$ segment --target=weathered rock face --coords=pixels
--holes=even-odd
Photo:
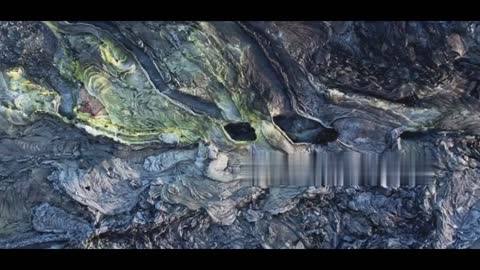
[[[0,248],[69,248],[478,248],[480,240],[480,122],[478,76],[480,69],[480,27],[475,22],[16,22],[0,22]],[[435,160],[431,185],[393,187],[346,185],[324,186],[257,186],[248,169],[251,153],[275,152],[299,159],[312,149],[325,153],[358,152],[366,155],[426,148]],[[286,170],[276,170],[262,178],[281,176]],[[281,155],[272,155],[280,160],[264,159],[280,163]]]

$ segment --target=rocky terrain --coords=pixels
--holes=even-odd
[[[103,22],[0,22],[0,248],[261,248],[284,249],[327,248],[480,248],[480,24],[475,22]],[[252,152],[269,151],[274,157],[297,156],[314,151],[336,155],[348,151],[366,155],[413,151],[424,148],[434,159],[431,184],[421,185],[304,184],[258,185],[244,169]]]

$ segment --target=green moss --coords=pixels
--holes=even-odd
[[[99,47],[100,52],[103,60],[114,67],[119,71],[124,71],[130,68],[132,61],[128,61],[129,55],[113,42],[108,40],[104,40],[102,44]]]
[[[203,137],[207,137],[208,126],[212,126],[212,120],[207,117],[192,115],[175,105],[159,94],[156,89],[150,87],[146,88],[136,88],[129,84],[127,88],[122,84],[117,82],[108,74],[103,70],[93,65],[88,66],[79,66],[76,76],[83,82],[88,93],[98,99],[104,107],[107,113],[106,119],[102,119],[100,122],[89,115],[77,113],[79,119],[95,128],[110,133],[107,135],[118,134],[127,138],[133,137],[138,138],[151,138],[157,136],[162,133],[175,133],[179,138],[181,143],[188,143],[196,141]],[[136,69],[133,73],[142,72]]]
[[[92,133],[100,134],[134,144],[160,140],[159,136],[164,133],[172,133],[177,135],[180,144],[196,143],[200,140],[212,140],[233,145],[246,145],[251,142],[234,142],[228,139],[222,126],[233,121],[247,121],[257,130],[258,144],[265,141],[260,131],[268,117],[253,108],[250,103],[252,93],[238,84],[235,70],[240,63],[232,62],[227,53],[219,50],[226,44],[218,44],[212,29],[208,28],[208,24],[200,24],[198,28],[190,25],[177,26],[179,48],[163,58],[165,66],[173,73],[179,90],[215,102],[228,120],[222,121],[201,115],[194,115],[173,103],[154,89],[144,71],[131,53],[115,42],[100,35],[95,36],[88,34],[73,35],[64,32],[60,35],[54,23],[45,23],[58,34],[62,52],[55,62],[63,77],[82,83],[87,93],[100,102],[107,115],[95,116],[78,111],[81,104],[76,104],[75,112],[76,116],[75,122]],[[93,56],[83,61],[80,53],[87,51]],[[236,48],[236,53],[241,52],[241,48]],[[91,53],[95,49],[99,54]]]
[[[9,98],[3,102],[3,108],[2,112],[7,119],[11,119],[13,124],[18,124],[21,122],[28,122],[29,118],[36,112],[45,112],[57,115],[61,97],[54,91],[46,88],[31,81],[25,77],[25,74],[22,67],[17,67],[7,70],[4,74],[7,84],[7,89],[2,89]]]

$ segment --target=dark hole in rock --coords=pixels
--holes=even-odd
[[[477,90],[479,89],[475,90],[471,92],[470,91],[470,95],[477,99],[480,99],[480,92]]]
[[[316,144],[325,144],[332,141],[336,140],[338,136],[338,132],[335,130],[330,128],[326,128],[320,123],[316,121],[294,114],[288,115],[280,115],[273,117],[273,122],[278,126],[284,131],[293,142],[300,143],[300,142]]]
[[[412,95],[413,96],[409,96],[398,99],[397,102],[406,105],[408,107],[412,107],[416,104],[417,100],[416,96]]]
[[[401,133],[400,136],[401,139],[410,140],[416,140],[421,138],[427,135],[429,135],[425,132],[419,132],[405,131]]]
[[[316,139],[315,137],[316,144],[327,144],[328,142],[332,142],[336,140],[338,137],[338,133],[335,129],[329,128],[325,128],[317,134]]]
[[[85,189],[88,191],[90,191],[90,186],[86,186]]]
[[[224,126],[224,127],[226,131],[230,136],[233,140],[242,141],[253,141],[257,138],[255,133],[255,129],[251,127],[250,123],[244,122],[238,122],[236,123],[231,123]]]

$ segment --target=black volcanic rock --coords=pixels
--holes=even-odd
[[[480,35],[478,22],[114,22],[76,22],[0,22],[0,248],[306,248],[477,248],[480,240],[480,153],[478,149],[480,132]],[[432,166],[421,160],[409,160],[415,169],[424,168],[428,175],[408,176],[431,178],[431,182],[414,185],[389,185],[391,179],[405,182],[406,177],[368,165],[372,158],[414,153],[426,151],[434,161]],[[322,159],[338,160],[343,156],[355,158],[356,153],[363,164],[361,176],[337,165],[328,169]],[[349,171],[351,178],[359,177],[362,182],[344,183],[344,172]],[[306,183],[319,175],[334,184]],[[270,170],[257,169],[268,163]],[[376,185],[379,176],[385,183]],[[400,165],[398,171],[408,171]]]

